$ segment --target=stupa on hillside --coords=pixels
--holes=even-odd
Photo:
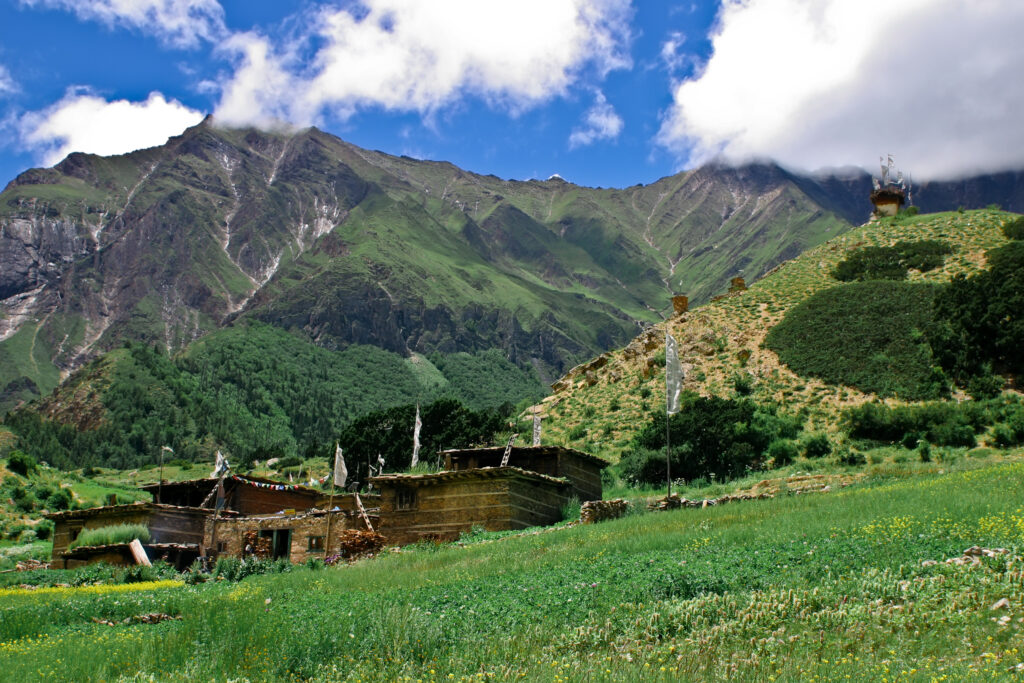
[[[893,156],[891,154],[880,158],[881,166],[881,178],[872,178],[873,190],[870,196],[871,201],[874,206],[874,215],[879,217],[886,216],[895,216],[908,200],[910,193],[910,183],[904,179],[902,172],[897,172],[893,176],[894,166]]]

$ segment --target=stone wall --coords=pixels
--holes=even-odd
[[[629,509],[630,504],[626,500],[620,499],[615,499],[611,500],[597,500],[587,501],[582,504],[580,518],[581,523],[587,524],[605,521],[619,518],[625,516]]]
[[[366,529],[365,524],[358,514],[350,511],[328,512],[324,510],[290,515],[273,515],[226,519],[209,520],[206,525],[206,537],[205,546],[214,550],[213,554],[241,557],[258,553],[258,548],[250,546],[247,552],[246,534],[255,534],[258,539],[260,532],[270,532],[282,530],[290,531],[288,558],[292,563],[302,563],[311,558],[321,559],[338,554],[344,531],[348,529]],[[322,543],[318,546],[310,540],[320,538]],[[330,526],[330,538],[328,538],[328,526]],[[371,524],[376,520],[371,515]]]

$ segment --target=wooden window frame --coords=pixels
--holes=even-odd
[[[417,503],[417,489],[414,487],[401,486],[396,488],[395,495],[395,510],[411,510],[416,509]]]

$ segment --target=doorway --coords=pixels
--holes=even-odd
[[[277,559],[282,557],[290,559],[291,529],[275,529],[273,530],[260,530],[260,537],[271,539],[271,555],[272,559]]]

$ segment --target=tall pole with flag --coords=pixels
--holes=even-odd
[[[666,463],[668,496],[670,497],[672,492],[671,461],[670,452],[670,427],[669,423],[671,416],[679,412],[683,381],[684,377],[679,359],[677,342],[670,333],[666,323]]]
[[[422,423],[420,415],[419,405],[417,402],[414,426],[413,441],[413,451],[411,461],[410,470],[416,467],[419,461],[419,452],[421,447],[420,438]]]
[[[329,557],[329,553],[331,542],[331,529],[334,505],[335,488],[340,486],[344,490],[348,474],[343,455],[340,445],[336,442],[336,448],[331,483],[332,488],[329,506],[327,516],[327,527],[324,546],[325,559]]]

